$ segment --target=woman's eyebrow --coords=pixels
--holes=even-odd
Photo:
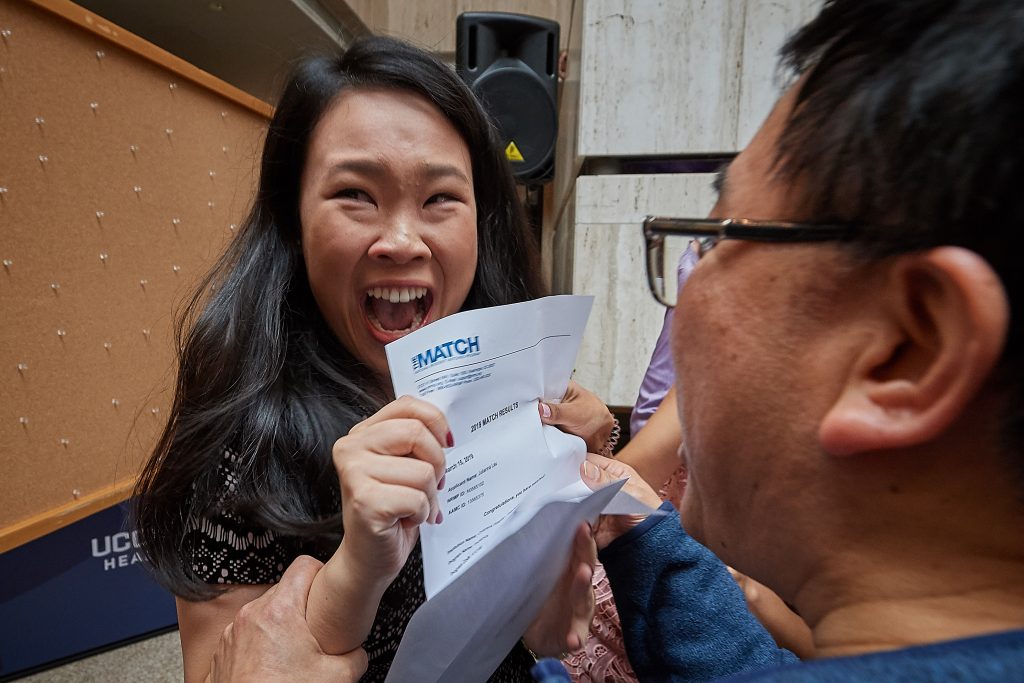
[[[468,184],[471,182],[464,172],[455,165],[444,163],[425,163],[421,168],[420,174],[426,179],[433,180],[451,177],[457,178]]]
[[[327,176],[347,172],[378,178],[390,175],[393,171],[390,165],[376,159],[347,159],[334,164],[329,168]],[[453,164],[426,162],[417,169],[418,174],[425,180],[434,180],[443,178],[454,177],[468,184],[471,182],[468,176],[459,168]]]
[[[387,165],[377,160],[371,159],[348,159],[333,164],[329,169],[327,175],[329,176],[339,173],[348,172],[375,177],[387,176],[389,172]]]

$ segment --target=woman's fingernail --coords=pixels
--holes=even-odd
[[[538,407],[539,405],[539,410],[541,417],[546,419],[551,417],[551,410],[549,406],[543,402],[539,402]]]
[[[439,481],[437,487],[438,490],[442,490],[444,486],[445,482],[446,475],[443,475],[441,479]]]
[[[451,448],[452,447],[454,446],[454,441],[453,436],[451,431],[449,430],[446,435],[446,439],[447,447]]]
[[[434,524],[440,524],[443,520],[443,513],[439,510],[436,516]]]
[[[584,461],[584,473],[587,478],[595,481],[599,480],[600,476],[598,468],[592,463],[588,461]]]

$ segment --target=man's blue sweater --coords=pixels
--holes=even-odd
[[[779,681],[872,681],[955,681],[965,683],[1024,681],[1024,630],[859,656],[825,659],[801,663],[792,652],[779,648],[765,629],[747,609],[743,593],[719,559],[687,535],[680,525],[678,513],[667,503],[661,507],[670,514],[652,517],[602,550],[599,556],[609,576],[622,624],[629,659],[641,681],[694,681],[727,680],[731,683]]]

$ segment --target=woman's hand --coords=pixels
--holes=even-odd
[[[574,538],[572,557],[561,579],[556,585],[540,613],[527,630],[523,637],[525,643],[534,653],[542,657],[552,656],[562,658],[569,652],[578,650],[585,642],[593,615],[595,603],[592,585],[592,579],[596,562],[596,547],[589,526],[581,523]]]
[[[628,479],[622,490],[637,500],[652,508],[658,508],[662,501],[652,487],[629,466],[616,460],[590,453],[580,467],[582,477],[587,486],[594,490],[618,480]],[[613,541],[639,524],[645,519],[646,515],[602,515],[593,530],[598,549],[603,549]]]
[[[416,542],[419,524],[441,522],[438,494],[446,467],[442,445],[452,443],[445,416],[430,404],[404,395],[351,429],[349,434],[334,443],[333,459],[340,483],[344,533],[340,546],[314,580],[309,593],[307,623],[322,649],[329,654],[347,653],[359,647],[369,633],[383,593],[403,567]]]
[[[560,403],[539,402],[539,410],[543,423],[556,426],[566,432],[584,438],[589,452],[600,452],[606,443],[613,430],[614,418],[606,406],[597,396],[570,379],[567,390]]]
[[[338,440],[333,447],[333,460],[340,482],[344,532],[342,547],[350,571],[355,571],[369,581],[391,581],[402,568],[418,537],[418,526],[422,523],[440,523],[443,519],[437,494],[445,472],[444,446],[451,446],[451,436],[446,419],[439,409],[424,401],[404,395],[352,428],[348,435]]]

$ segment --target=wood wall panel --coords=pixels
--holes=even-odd
[[[0,161],[0,315],[5,323],[0,338],[0,501],[0,550],[12,547],[124,498],[167,415],[173,376],[172,320],[179,304],[227,243],[248,207],[254,182],[255,159],[270,108],[69,3],[48,0],[39,3],[7,2],[0,3],[0,30],[9,31],[0,46],[0,133],[3,151]]]

